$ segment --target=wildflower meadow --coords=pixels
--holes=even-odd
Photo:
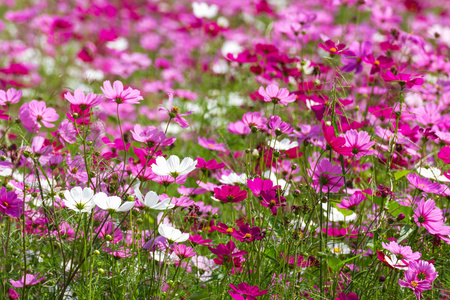
[[[0,299],[81,300],[113,299],[252,300],[341,300],[375,299],[390,300],[450,299],[450,0],[0,0]]]

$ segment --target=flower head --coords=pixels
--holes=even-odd
[[[123,84],[119,81],[115,81],[112,86],[109,80],[108,80],[103,83],[103,87],[100,87],[106,98],[118,104],[126,103],[129,104],[135,104],[140,102],[144,98],[140,94],[140,90],[133,89],[130,87],[124,90]]]
[[[135,203],[135,201],[127,201],[122,204],[122,201],[120,197],[116,196],[109,196],[102,192],[95,194],[93,198],[94,203],[100,208],[111,212],[116,212],[114,211],[123,212],[128,211],[134,207]]]
[[[420,227],[422,226],[426,229],[432,234],[438,234],[441,230],[443,226],[443,215],[441,210],[436,206],[435,201],[431,199],[425,200],[426,199],[421,199],[418,204],[414,212],[414,218],[416,225]]]
[[[21,122],[26,129],[31,132],[38,132],[42,126],[49,128],[54,127],[54,124],[51,123],[55,121],[60,117],[53,108],[47,108],[45,102],[43,101],[32,100],[31,102],[23,104],[19,111],[19,118]]]
[[[168,225],[164,224],[160,224],[158,228],[158,230],[159,234],[167,239],[177,243],[181,243],[189,239],[189,233],[183,233],[179,230]]]
[[[223,201],[225,203],[237,203],[242,201],[246,199],[247,197],[247,191],[243,190],[242,190],[237,186],[231,186],[225,185],[217,189],[216,187],[214,190],[214,197],[219,200]]]
[[[16,218],[20,216],[22,213],[23,202],[19,199],[18,200],[17,194],[13,191],[7,191],[5,187],[3,186],[0,190],[0,213],[8,215],[8,216]]]
[[[295,101],[296,99],[296,95],[294,94],[289,94],[289,91],[285,88],[281,88],[281,89],[277,86],[273,84],[269,84],[265,89],[261,86],[259,89],[258,93],[263,97],[265,102],[271,102],[275,104],[282,104],[287,106],[290,103]]]
[[[186,119],[182,118],[185,116],[189,115],[193,113],[193,111],[189,111],[185,113],[181,114],[179,112],[179,108],[172,105],[173,101],[173,95],[172,93],[168,93],[169,99],[169,109],[164,108],[160,108],[159,110],[166,111],[171,119],[172,119],[184,129],[189,128],[189,124]]]
[[[9,106],[10,104],[14,104],[19,102],[21,97],[22,97],[22,92],[21,90],[17,91],[17,90],[13,88],[11,88],[6,91],[6,93],[4,90],[0,90],[0,105],[4,105]]]
[[[96,205],[93,199],[94,194],[93,190],[87,187],[83,189],[80,187],[75,187],[70,190],[64,191],[65,200],[64,201],[65,205],[70,209],[80,213],[83,212],[90,212]]]
[[[76,89],[73,95],[69,92],[64,95],[67,101],[83,110],[89,109],[96,106],[100,104],[103,98],[101,95],[97,95],[93,93],[88,93],[90,94],[85,95],[83,91],[79,89]]]
[[[187,174],[193,171],[196,167],[197,161],[195,161],[189,157],[184,158],[181,162],[179,157],[175,155],[171,155],[167,160],[161,156],[157,157],[155,163],[151,165],[152,171],[156,174],[162,176],[169,175],[175,178],[181,175]]]

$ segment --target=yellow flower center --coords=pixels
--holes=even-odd
[[[374,65],[378,65],[376,66],[380,65],[380,62],[378,60],[375,60]]]
[[[233,233],[233,228],[228,228],[226,231],[226,233]]]
[[[244,238],[250,239],[251,237],[252,239],[252,235],[250,233],[246,233],[248,234],[245,234]]]
[[[418,286],[418,282],[414,281],[412,281],[411,284],[414,288]]]
[[[334,48],[330,48],[329,51],[332,53],[336,53],[337,51],[337,49],[333,47]]]
[[[335,249],[334,247],[333,251],[336,253],[340,253],[342,251],[340,249],[336,247]]]

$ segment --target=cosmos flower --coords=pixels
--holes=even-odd
[[[46,103],[43,101],[32,100],[32,101],[28,103],[24,103],[21,107],[19,111],[19,118],[21,122],[26,129],[31,132],[38,132],[42,126],[49,128],[56,126],[51,122],[55,122],[59,117],[54,108],[47,108]]]
[[[443,214],[440,208],[436,207],[435,201],[431,199],[426,200],[422,199],[418,202],[414,212],[414,218],[416,225],[420,227],[422,226],[426,229],[432,234],[438,234],[441,230],[443,226]]]
[[[351,149],[351,156],[356,158],[360,158],[367,155],[372,155],[373,151],[369,149],[374,145],[375,145],[375,141],[370,141],[370,137],[368,133],[364,131],[359,132],[353,129],[351,129],[346,132],[344,136],[346,141],[343,147],[347,147]]]
[[[246,199],[247,197],[247,191],[243,190],[242,190],[237,186],[231,186],[225,185],[217,189],[216,187],[214,190],[214,197],[219,200],[224,202],[225,203],[238,203]]]
[[[168,146],[172,144],[176,141],[175,137],[170,138],[166,138],[166,136],[164,132],[153,126],[143,127],[139,124],[135,124],[134,129],[130,131],[134,140],[147,144],[151,147],[156,146],[154,145]]]
[[[151,209],[156,210],[162,210],[171,209],[176,206],[175,205],[174,203],[171,203],[171,199],[167,198],[162,201],[159,200],[159,196],[154,192],[150,191],[145,195],[145,199],[144,197],[140,191],[138,187],[135,187],[134,192],[136,196],[140,202],[141,203]]]
[[[437,275],[437,271],[436,273],[434,267],[432,264],[422,261],[417,262],[413,261],[409,264],[409,268],[405,272],[405,279],[406,281],[399,279],[399,284],[400,286],[409,288],[413,290],[418,300],[420,300],[422,293],[426,290],[432,289],[431,283],[433,282]]]
[[[228,291],[231,297],[236,300],[255,300],[260,296],[267,294],[268,290],[262,290],[260,291],[258,286],[251,286],[244,282],[243,283],[239,283],[237,287],[233,284],[229,284],[229,285],[232,290]]]
[[[122,200],[120,197],[116,196],[109,196],[102,192],[98,192],[100,193],[95,194],[92,200],[93,200],[96,205],[100,208],[111,212],[123,212],[128,211],[134,207],[135,203],[135,201],[125,201],[122,205]]]
[[[77,186],[73,188],[69,191],[67,190],[63,192],[65,197],[64,204],[70,209],[74,211],[79,213],[86,212],[90,212],[96,205],[93,199],[94,194],[93,190],[87,187],[83,189]]]
[[[172,105],[173,101],[173,95],[172,93],[168,93],[169,99],[169,109],[163,108],[158,109],[161,111],[166,111],[171,119],[172,119],[184,129],[189,128],[189,124],[186,119],[182,118],[185,116],[189,115],[193,113],[193,111],[189,111],[185,113],[181,114],[179,112],[179,108]]]
[[[262,96],[265,102],[271,102],[275,104],[282,104],[286,106],[290,103],[294,102],[296,99],[296,95],[294,94],[289,94],[289,91],[285,88],[281,88],[281,89],[277,86],[273,84],[269,84],[265,89],[261,86],[259,89],[258,93]]]
[[[9,216],[14,218],[18,218],[22,213],[23,205],[23,201],[19,200],[17,195],[16,192],[12,191],[7,191],[7,190],[4,185],[0,190],[0,213],[5,214]]]
[[[267,145],[272,148],[276,150],[283,151],[289,150],[294,148],[298,147],[298,143],[297,141],[293,141],[293,142],[286,138],[280,141],[279,141],[275,139],[268,141],[267,140]]]
[[[328,192],[334,193],[338,192],[340,188],[344,185],[344,180],[342,176],[338,176],[343,173],[341,167],[334,165],[326,158],[324,158],[315,166],[314,171],[309,169],[308,173],[312,178],[312,184],[318,193],[321,189],[324,193]]]
[[[115,81],[112,87],[109,80],[103,82],[103,87],[100,87],[106,98],[118,104],[124,104],[122,103],[132,104],[136,104],[140,102],[144,98],[140,95],[140,91],[129,87],[125,91],[123,84],[119,81]]]
[[[72,104],[78,107],[83,111],[99,105],[103,99],[102,95],[97,95],[93,93],[88,93],[90,94],[85,95],[83,91],[79,89],[76,89],[73,95],[69,92],[64,95],[65,99],[71,103]]]
[[[181,243],[189,239],[189,233],[183,233],[179,230],[175,228],[165,224],[160,224],[158,228],[158,230],[159,234],[167,239],[177,243]]]
[[[226,152],[226,145],[223,143],[218,143],[213,139],[210,138],[210,139],[199,137],[198,136],[198,141],[199,145],[207,149],[222,152]]]
[[[170,175],[174,178],[177,178],[179,176],[188,174],[193,171],[196,167],[197,161],[195,161],[189,157],[184,158],[181,162],[179,157],[175,155],[171,155],[167,160],[162,156],[157,157],[155,163],[151,165],[152,171],[156,174],[162,176]]]
[[[35,274],[37,275],[27,274],[20,279],[16,281],[10,279],[10,283],[11,283],[13,287],[20,288],[21,288],[25,285],[26,286],[30,286],[38,284],[40,282],[45,279],[45,276],[42,277],[38,279],[39,273]]]
[[[0,105],[4,105],[8,106],[12,104],[15,104],[19,102],[21,97],[22,97],[22,92],[21,90],[17,91],[17,90],[13,88],[11,88],[6,91],[6,93],[4,90],[0,90]]]

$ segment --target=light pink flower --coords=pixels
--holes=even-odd
[[[26,274],[26,276],[23,276],[20,280],[16,281],[10,279],[10,283],[14,286],[12,287],[20,288],[24,286],[24,285],[27,286],[35,285],[42,281],[42,280],[46,278],[44,276],[38,279],[39,272],[35,275],[30,274]]]
[[[31,102],[22,105],[19,111],[19,118],[22,123],[27,130],[31,132],[37,132],[41,129],[41,124],[45,127],[49,128],[54,127],[54,124],[50,123],[56,121],[59,117],[55,110],[52,108],[47,108],[45,102],[43,101],[32,100]]]
[[[70,92],[69,94],[69,92],[64,95],[65,99],[71,103],[72,104],[79,107],[81,110],[85,110],[96,106],[100,104],[101,102],[103,97],[101,95],[97,95],[93,93],[88,93],[90,94],[85,95],[83,91],[79,89],[76,89],[73,96]]]
[[[185,129],[189,127],[189,124],[186,119],[182,117],[185,116],[189,115],[193,113],[193,111],[189,111],[185,113],[181,114],[179,112],[179,108],[175,106],[172,105],[173,101],[173,94],[171,93],[166,93],[169,97],[169,109],[163,108],[158,109],[164,111],[165,111],[170,115],[168,116],[172,119],[183,128]]]
[[[106,80],[103,84],[103,87],[100,87],[106,98],[118,104],[126,103],[129,104],[135,104],[140,102],[144,98],[140,95],[140,91],[136,89],[132,89],[131,86],[124,90],[123,84],[119,81],[115,81],[112,87],[110,81]]]
[[[364,131],[359,132],[353,129],[349,129],[344,135],[346,142],[343,147],[350,147],[352,152],[351,156],[355,156],[353,157],[358,158],[368,155],[372,155],[373,151],[369,149],[375,144],[375,141],[370,141],[370,137],[368,133]]]
[[[198,141],[199,145],[207,149],[212,150],[223,152],[226,152],[226,147],[224,143],[217,143],[214,139],[210,139],[198,137]]]
[[[414,219],[418,227],[424,226],[431,234],[438,234],[441,230],[443,226],[443,215],[441,209],[435,206],[435,201],[431,199],[426,200],[422,199],[420,200],[414,212]]]
[[[21,90],[17,91],[16,89],[12,88],[11,88],[6,91],[0,90],[0,105],[7,105],[14,104],[19,102],[21,97],[22,97],[22,92]]]
[[[287,106],[290,103],[295,101],[296,99],[296,95],[294,94],[289,95],[289,91],[285,88],[281,88],[281,89],[277,86],[273,84],[269,84],[264,90],[263,86],[260,87],[258,93],[263,97],[265,102],[272,102],[276,104],[279,103]]]

